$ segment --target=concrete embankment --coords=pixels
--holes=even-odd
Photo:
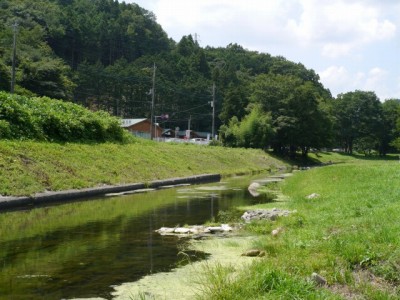
[[[198,175],[181,178],[172,178],[168,179],[151,181],[146,183],[138,183],[113,186],[105,186],[90,188],[52,192],[39,193],[31,196],[15,197],[4,197],[0,196],[0,212],[3,210],[19,208],[28,208],[40,205],[66,202],[78,200],[86,200],[95,197],[102,196],[109,193],[120,193],[138,190],[146,188],[151,188],[155,189],[166,186],[172,186],[182,184],[194,184],[214,182],[218,182],[221,178],[221,174],[201,174],[203,175]]]

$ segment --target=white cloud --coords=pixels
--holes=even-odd
[[[329,88],[333,96],[336,97],[338,94],[353,91],[356,89],[362,89],[359,87],[365,79],[364,73],[360,72],[353,74],[346,67],[342,66],[330,66],[324,70],[319,72],[321,82],[327,87]]]
[[[293,1],[278,0],[274,1],[254,0],[250,1],[212,0],[193,1],[181,0],[174,0],[170,1],[158,1],[155,7],[157,19],[162,25],[165,30],[170,33],[175,40],[179,41],[182,36],[197,33],[201,35],[205,45],[217,46],[226,45],[231,42],[243,43],[245,47],[256,44],[260,44],[260,41],[272,41],[285,39],[288,35],[283,31],[286,24],[288,15],[298,8]],[[236,41],[231,39],[236,37]]]
[[[399,97],[400,87],[400,80],[399,80],[396,94],[391,96],[391,90],[393,93],[393,88],[389,86],[388,81],[389,74],[388,71],[378,67],[374,67],[366,72],[359,71],[354,73],[343,66],[330,66],[319,73],[322,82],[325,86],[330,87],[333,96],[336,96],[340,93],[344,93],[357,90],[370,91],[374,91],[378,96],[382,100],[392,97]]]
[[[375,67],[368,72],[367,78],[365,82],[365,89],[370,90],[375,90],[381,87],[384,83],[386,79],[387,75],[387,71],[384,70],[378,67]]]
[[[350,76],[349,72],[345,67],[341,66],[331,66],[326,69],[320,72],[319,73],[321,81],[328,86],[337,87],[342,86],[348,83]]]
[[[350,43],[327,43],[322,46],[322,50],[321,54],[326,57],[332,58],[336,58],[341,56],[345,56],[349,54],[354,47],[355,46]]]
[[[153,8],[159,22],[163,27],[175,40],[179,41],[183,35],[199,33],[204,45],[219,46],[224,46],[231,42],[235,42],[251,48],[258,47],[264,47],[260,51],[268,51],[268,45],[278,46],[276,45],[286,46],[296,44],[305,48],[318,47],[324,56],[333,58],[350,54],[364,45],[373,42],[393,38],[396,31],[396,25],[384,16],[381,8],[382,2],[371,1],[335,0],[328,1],[314,0],[275,0],[271,1],[259,0],[203,0],[199,1],[191,0],[142,0],[137,2],[147,3]]]
[[[303,9],[302,13],[298,21],[292,19],[288,21],[288,28],[294,32],[300,43],[321,45],[322,51],[322,55],[334,58],[343,55],[347,55],[365,45],[374,42],[394,38],[396,31],[396,25],[383,16],[378,6],[368,5],[364,3],[340,0],[334,1],[299,0],[302,5]]]

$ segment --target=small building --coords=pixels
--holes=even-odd
[[[151,131],[153,128],[153,137],[157,138],[161,137],[162,133],[162,128],[156,124],[155,123],[152,129],[151,122],[149,119],[145,118],[139,118],[137,119],[122,119],[121,122],[121,127],[125,128],[127,130],[132,134],[139,137],[149,139],[151,139]]]

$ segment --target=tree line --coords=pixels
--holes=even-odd
[[[187,129],[190,118],[191,129],[211,132],[212,109],[211,104],[213,83],[217,87],[215,96],[216,126],[223,143],[228,146],[262,148],[270,147],[279,153],[293,155],[300,150],[305,156],[312,148],[337,147],[350,153],[355,150],[367,153],[374,151],[383,154],[394,150],[400,143],[397,139],[400,130],[399,117],[399,99],[391,99],[381,102],[373,91],[356,91],[346,92],[335,97],[321,83],[318,74],[301,64],[289,61],[283,57],[248,50],[234,43],[221,47],[201,47],[191,34],[184,36],[177,42],[171,40],[158,23],[154,14],[136,5],[112,0],[1,0],[0,8],[0,90],[8,91],[10,87],[13,37],[17,38],[16,51],[15,93],[26,96],[45,96],[82,105],[93,111],[101,110],[122,118],[151,117],[151,93],[155,93],[154,115],[169,114],[169,119],[163,121],[162,127]],[[154,74],[156,91],[152,90]]]

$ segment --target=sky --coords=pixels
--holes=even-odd
[[[170,38],[178,42],[184,36],[190,34],[198,40],[200,46],[225,47],[231,43],[236,43],[249,50],[282,56],[291,61],[302,64],[318,73],[322,83],[336,98],[337,94],[358,90],[375,92],[381,101],[392,98],[400,98],[400,0],[394,0],[125,0],[126,3],[136,3],[143,8],[154,13],[158,22]]]

